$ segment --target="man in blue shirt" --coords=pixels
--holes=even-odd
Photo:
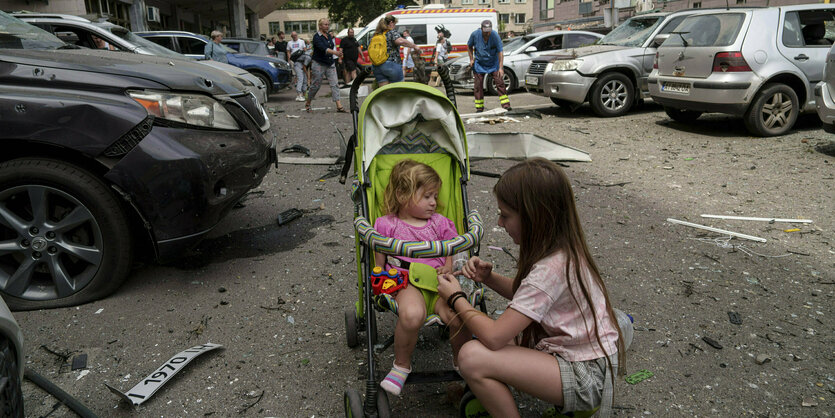
[[[503,51],[502,42],[497,32],[492,30],[492,24],[490,20],[484,20],[480,28],[472,33],[467,43],[468,47],[469,63],[474,75],[474,93],[476,113],[484,111],[484,77],[489,74],[493,79],[499,93],[501,106],[507,110],[511,109],[506,87],[503,80],[504,73],[503,68]]]

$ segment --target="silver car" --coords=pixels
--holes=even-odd
[[[827,55],[835,38],[835,4],[807,4],[757,9],[737,9],[710,11],[689,17],[658,47],[656,68],[649,77],[650,93],[655,101],[662,104],[670,117],[679,121],[692,121],[704,112],[717,112],[741,116],[747,129],[753,134],[760,136],[782,135],[792,128],[800,112],[815,110],[814,86],[823,79],[823,70]]]
[[[646,79],[650,72],[658,43],[657,35],[670,33],[689,15],[701,10],[681,10],[673,13],[651,13],[632,17],[621,24],[594,45],[569,50],[554,56],[546,56],[534,61],[525,77],[526,88],[532,93],[548,97],[559,106],[575,109],[587,101],[597,115],[607,117],[624,115],[642,98],[648,97]]]
[[[511,38],[504,40],[503,49],[504,82],[509,92],[523,86],[524,76],[531,64],[532,60],[542,55],[566,48],[576,48],[583,45],[593,44],[604,36],[598,33],[583,31],[552,31]],[[457,89],[474,89],[472,74],[466,71],[469,64],[469,57],[466,55],[450,63],[450,73]],[[494,83],[491,78],[485,76],[485,86],[490,93],[496,95],[497,91]]]
[[[22,381],[24,377],[24,344],[23,335],[20,328],[5,302],[0,297],[0,385],[3,393],[0,397],[0,409],[5,417],[24,417],[24,407],[22,395]]]
[[[816,106],[818,114],[823,124],[824,130],[830,133],[835,133],[835,45],[832,46],[826,59],[823,75],[823,80],[816,85],[814,90]]]
[[[133,33],[124,27],[107,22],[93,22],[87,19],[73,15],[55,14],[13,13],[12,16],[52,33],[68,43],[95,49],[99,46],[94,44],[97,38],[104,41],[107,47],[114,50],[186,60],[192,59],[166,48],[160,46]],[[263,105],[267,102],[267,86],[257,77],[247,71],[231,65],[211,60],[201,60],[200,63],[222,70],[234,76],[255,95],[259,103]]]

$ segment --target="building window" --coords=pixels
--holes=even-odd
[[[540,0],[540,19],[550,19],[554,18],[554,8],[555,0]]]
[[[503,4],[509,3],[511,1],[509,0],[498,0],[498,3]]]
[[[701,8],[702,4],[700,0],[699,2],[694,2],[692,6],[692,8]]]
[[[284,32],[289,33],[295,31],[298,33],[312,33],[317,31],[317,20],[309,20],[307,21],[284,21]]]
[[[515,0],[515,3],[526,3],[526,0]]]
[[[746,0],[736,0],[736,4],[746,4]]]
[[[517,13],[515,16],[514,24],[525,24],[526,20],[526,14],[524,13]]]
[[[504,24],[508,24],[510,20],[510,15],[506,13],[500,13],[498,16],[498,20],[499,22]]]
[[[278,33],[281,29],[281,22],[269,22],[269,35],[273,35]]]
[[[488,5],[490,4],[490,0],[479,0],[478,4],[488,4]]]
[[[462,4],[473,4],[473,0],[462,0]]]

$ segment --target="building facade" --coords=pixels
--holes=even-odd
[[[0,0],[0,10],[9,11],[28,11],[42,13],[59,13],[85,17],[91,20],[105,19],[134,31],[157,30],[180,30],[208,34],[215,29],[224,31],[228,36],[257,38],[261,34],[259,19],[285,4],[289,0],[230,0],[209,2],[201,0],[62,0],[58,1],[38,0]]]
[[[482,8],[492,8],[497,10],[498,16],[499,28],[493,28],[504,36],[512,34],[517,35],[523,33],[528,33],[533,31],[533,20],[534,0],[449,0],[445,2],[438,0],[423,0],[424,4],[437,3],[446,3],[447,7]]]
[[[693,8],[742,7],[748,6],[759,7],[815,3],[820,1],[798,0],[646,0],[593,0],[589,1],[575,0],[530,0],[533,4],[534,13],[532,25],[533,31],[538,32],[551,30],[558,25],[563,28],[578,29],[612,27],[638,13],[653,11],[675,11]]]
[[[296,9],[282,9],[274,11],[259,21],[260,35],[268,37],[276,36],[279,31],[284,31],[288,40],[291,32],[296,31],[302,39],[310,40],[317,30],[317,23],[319,19],[328,17],[328,10],[324,9],[306,8],[300,8]],[[336,22],[331,22],[330,28],[337,33],[342,29]]]

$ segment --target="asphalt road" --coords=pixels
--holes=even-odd
[[[833,235],[833,156],[824,154],[829,139],[813,117],[803,117],[794,132],[782,138],[761,139],[748,136],[738,118],[708,115],[692,126],[670,122],[659,106],[647,103],[622,119],[596,119],[586,105],[573,114],[556,108],[548,100],[519,92],[510,96],[515,108],[540,108],[542,116],[500,125],[467,125],[467,130],[533,132],[590,152],[594,162],[569,165],[587,237],[607,282],[615,305],[636,316],[637,332],[629,353],[628,372],[649,369],[656,376],[633,386],[621,382],[615,402],[617,416],[832,416],[835,385],[832,318],[835,247]],[[78,307],[15,313],[26,338],[26,366],[50,379],[101,416],[342,416],[342,394],[348,388],[364,389],[365,349],[346,347],[342,312],[357,300],[350,188],[337,182],[329,165],[281,165],[197,246],[172,265],[137,265],[127,283],[109,298]],[[309,115],[287,90],[272,96],[269,107],[280,148],[298,144],[310,149],[312,157],[334,157],[340,153],[340,131],[346,138],[351,132],[350,115],[336,113],[330,98],[317,98]],[[198,357],[135,411],[108,391],[105,384],[127,391],[181,350],[209,341],[226,347]],[[475,175],[469,185],[469,203],[483,214],[487,226],[481,254],[495,262],[497,270],[510,274],[515,266],[510,256],[487,246],[508,247],[513,255],[519,251],[496,223],[496,207],[490,191],[496,179]],[[428,384],[411,386],[391,404],[395,416],[456,416],[455,385]],[[665,223],[667,216],[769,237],[769,244],[729,248],[699,239],[716,236]],[[432,328],[422,332],[415,357],[416,370],[447,369],[452,365],[449,347]],[[813,218],[815,223],[792,235],[783,225],[705,222],[700,213]],[[26,416],[72,416],[68,409],[27,381],[24,389]],[[508,160],[474,162],[473,169],[499,174],[513,163]],[[524,416],[539,416],[548,405],[520,396]],[[275,222],[279,213],[294,208],[304,214],[282,227]],[[393,329],[393,314],[380,314],[380,335],[389,336]],[[490,293],[487,308],[492,315],[506,307],[502,298]],[[87,369],[72,371],[68,363],[79,354],[88,355]],[[457,96],[462,114],[473,111],[471,94]],[[377,356],[379,368],[385,370],[393,359],[390,349]],[[740,313],[742,325],[728,324],[727,310]],[[721,350],[705,344],[704,336],[720,342]],[[487,97],[487,108],[499,106],[496,97]]]

